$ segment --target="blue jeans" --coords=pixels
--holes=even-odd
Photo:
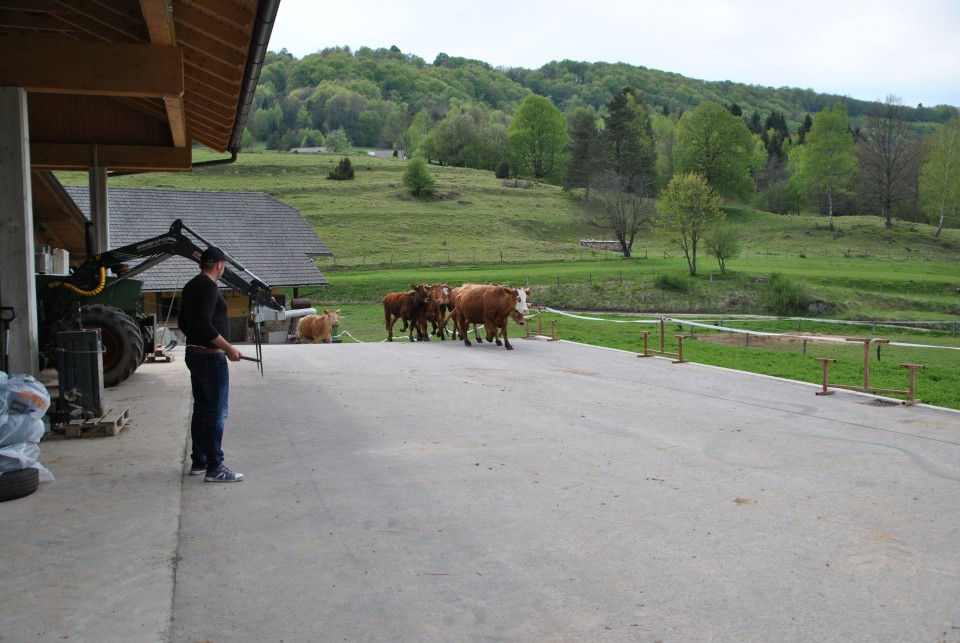
[[[227,356],[223,353],[209,354],[192,353],[188,351],[185,356],[185,362],[190,372],[193,397],[193,409],[191,423],[192,451],[192,462],[194,467],[206,466],[208,473],[218,469],[223,461],[223,453],[221,448],[223,434],[228,412],[229,373]]]

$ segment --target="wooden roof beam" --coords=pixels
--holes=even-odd
[[[140,0],[140,5],[146,24],[151,43],[155,45],[172,46],[176,45],[172,5],[170,0]]]
[[[179,48],[143,45],[96,43],[43,38],[0,37],[0,86],[16,86],[35,93],[57,93],[137,97],[182,97],[184,92],[183,65],[183,53]]]
[[[126,171],[189,171],[192,167],[192,151],[190,147],[175,147],[136,146],[40,143],[30,143],[31,168],[35,170],[44,170],[85,171],[95,165],[113,170]]]
[[[151,43],[156,46],[174,47],[176,43],[172,7],[170,0],[140,0],[141,9],[145,19]],[[178,96],[165,96],[163,99],[173,142],[176,147],[185,147],[189,144],[183,95],[182,91]]]

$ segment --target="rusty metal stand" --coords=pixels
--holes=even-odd
[[[847,342],[862,342],[864,346],[864,381],[863,386],[857,386],[834,384],[828,384],[828,367],[830,363],[835,363],[836,359],[820,358],[815,359],[823,364],[822,390],[816,392],[816,395],[830,395],[834,393],[827,388],[851,390],[873,393],[883,393],[908,396],[907,400],[901,402],[905,405],[912,405],[923,401],[916,397],[915,376],[916,371],[923,369],[924,365],[910,364],[901,364],[900,368],[909,369],[909,387],[905,390],[876,388],[869,385],[869,348],[871,343],[876,344],[890,343],[887,339],[844,338]]]
[[[536,333],[531,333],[531,324],[529,323],[525,324],[526,329],[526,333],[523,339],[532,339],[538,337],[543,336],[542,327],[542,309],[538,307],[534,307],[541,312],[537,316],[538,328]],[[556,332],[556,320],[550,320],[551,328],[550,335],[546,341],[557,341]]]
[[[823,371],[822,390],[816,392],[816,395],[833,395],[834,391],[828,390],[828,367],[830,363],[835,363],[836,359],[824,358],[814,358],[823,364]]]
[[[692,335],[676,335],[678,342],[678,353],[668,352],[665,349],[665,323],[664,318],[660,318],[660,349],[658,350],[648,348],[649,331],[641,331],[643,338],[643,350],[642,354],[638,354],[637,357],[648,357],[657,355],[667,357],[676,357],[677,359],[671,362],[675,364],[690,361],[683,359],[683,339],[690,337]]]

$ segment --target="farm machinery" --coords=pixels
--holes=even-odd
[[[121,383],[131,376],[155,346],[155,316],[143,314],[142,282],[134,277],[173,256],[184,257],[199,264],[203,250],[212,245],[178,219],[170,227],[168,231],[157,236],[98,254],[92,252],[92,239],[87,236],[88,258],[68,276],[37,275],[38,326],[42,368],[56,365],[56,337],[59,332],[86,329],[99,329],[103,364],[103,385],[109,387]],[[283,320],[316,312],[310,308],[288,311],[274,299],[269,286],[225,252],[228,265],[219,281],[249,297],[250,322],[260,358],[260,330],[262,322]]]

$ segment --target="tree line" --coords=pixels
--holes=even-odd
[[[298,59],[285,51],[267,53],[248,123],[248,141],[280,150],[302,145],[304,138],[321,145],[327,135],[341,128],[353,145],[407,149],[406,132],[417,115],[424,110],[435,124],[443,120],[452,108],[462,111],[480,107],[485,121],[500,123],[511,116],[528,93],[546,97],[566,115],[581,106],[601,110],[623,87],[632,87],[649,102],[653,110],[677,116],[706,101],[740,106],[747,117],[761,124],[773,113],[782,114],[789,129],[796,130],[806,116],[843,101],[856,127],[874,103],[837,95],[818,93],[810,89],[764,87],[728,81],[702,81],[667,72],[619,63],[551,62],[536,70],[517,68],[495,68],[481,61],[439,54],[432,64],[415,55],[402,53],[397,47],[382,49],[334,47]],[[906,107],[906,119],[924,134],[958,114],[956,106]]]

